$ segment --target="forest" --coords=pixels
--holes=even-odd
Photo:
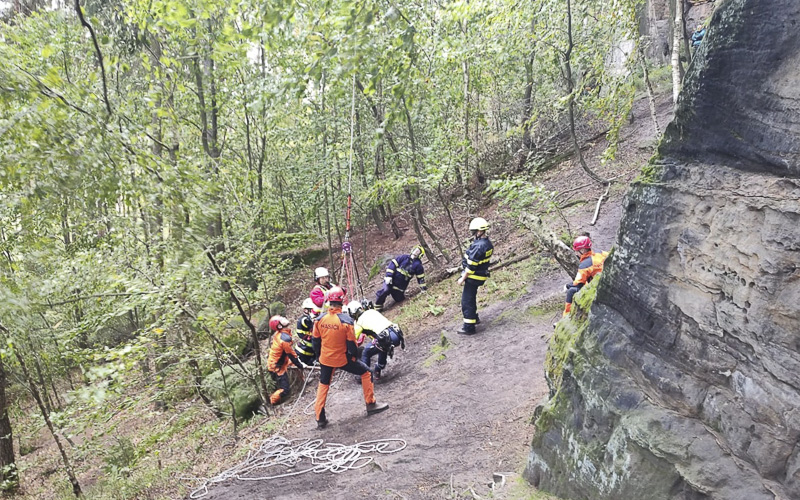
[[[159,498],[187,494],[171,485],[187,466],[165,466],[152,450],[162,436],[136,441],[113,437],[112,419],[127,408],[159,412],[235,437],[246,426],[268,426],[278,418],[268,405],[271,383],[264,367],[265,317],[280,313],[295,314],[297,289],[307,290],[314,265],[341,270],[341,244],[352,239],[359,275],[366,281],[380,271],[366,248],[400,239],[406,232],[426,250],[428,274],[441,277],[460,262],[467,235],[463,221],[500,197],[519,210],[546,217],[561,210],[555,194],[541,187],[538,176],[569,158],[600,191],[613,185],[621,128],[629,123],[635,98],[649,102],[650,117],[636,124],[659,132],[653,86],[670,78],[670,68],[654,56],[645,3],[638,0],[365,0],[253,1],[185,0],[14,0],[0,4],[0,381],[0,460],[3,491],[57,498]],[[25,460],[35,436],[45,436],[57,449],[57,466],[37,490],[28,474],[40,473]],[[677,70],[690,59],[688,44],[676,34]],[[261,399],[254,409],[238,399],[244,385]],[[585,143],[599,139],[604,145],[590,163]],[[148,456],[150,476],[131,474]],[[571,235],[558,227],[552,231],[569,245]],[[101,471],[87,459],[105,456]],[[349,196],[353,199],[351,221],[345,216]]]

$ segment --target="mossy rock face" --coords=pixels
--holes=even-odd
[[[269,316],[281,315],[285,315],[286,311],[286,306],[283,302],[276,301],[269,304]]]
[[[241,368],[228,366],[223,368],[237,418],[250,418],[262,403],[254,382],[250,379],[240,374]],[[225,412],[230,412],[230,402],[226,393],[222,375],[219,369],[215,371],[203,379],[202,390],[212,401],[217,408]],[[244,364],[251,372],[255,373],[255,366],[253,362]],[[272,381],[268,379],[268,391],[273,391]]]
[[[729,0],[717,4],[707,35],[688,68],[675,115],[654,157],[626,195],[615,253],[607,260],[594,292],[589,287],[575,298],[572,315],[560,325],[546,363],[553,396],[539,414],[524,476],[539,488],[566,499],[619,500],[770,500],[800,497],[800,387],[797,382],[800,365],[798,280],[800,164],[800,31],[800,4],[795,0]]]
[[[250,337],[249,332],[242,330],[228,330],[221,337],[222,342],[227,346],[230,351],[230,353],[238,357],[244,356]]]

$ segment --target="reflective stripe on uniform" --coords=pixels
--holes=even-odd
[[[472,279],[478,281],[484,281],[488,279],[488,277],[486,276],[481,276],[474,274],[469,274],[465,277],[468,279]]]
[[[477,322],[477,320],[476,319],[472,319],[464,318],[463,321],[464,323],[469,324],[476,324]]]

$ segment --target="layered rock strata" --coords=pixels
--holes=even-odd
[[[539,417],[525,476],[538,487],[569,499],[800,499],[800,2],[787,0],[730,0],[714,13],[708,36],[689,71],[677,113],[654,159],[628,194],[616,248],[598,284],[594,302],[560,327],[557,336],[575,345],[558,367],[560,383]]]

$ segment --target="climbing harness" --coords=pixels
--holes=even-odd
[[[346,214],[346,229],[343,243],[342,244],[342,261],[339,276],[343,277],[347,284],[347,288],[353,298],[362,299],[364,296],[362,285],[356,264],[352,245],[350,242],[351,218],[352,196],[352,175],[354,143],[355,113],[355,92],[356,84],[355,75],[353,75],[353,79],[351,103],[351,127],[349,161],[348,192]]]

